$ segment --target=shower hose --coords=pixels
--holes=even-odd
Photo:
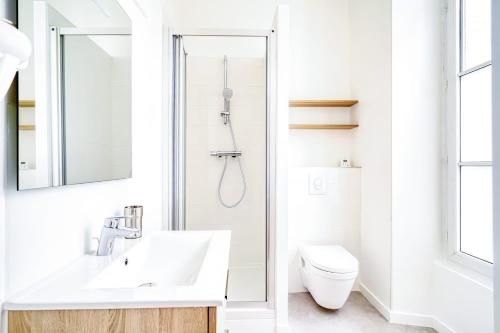
[[[218,197],[220,202],[224,207],[229,208],[233,208],[239,205],[243,200],[246,193],[246,180],[240,158],[240,156],[236,156],[241,176],[243,187],[241,194],[239,198],[236,202],[232,203],[226,203],[222,197],[222,186],[224,178],[226,174],[228,161],[228,156],[224,156],[224,166],[219,180],[218,187]],[[234,133],[230,119],[228,119],[228,124],[230,132],[233,145],[234,151],[238,151],[237,147]]]

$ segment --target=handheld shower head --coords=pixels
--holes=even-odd
[[[224,88],[222,93],[224,100],[224,110],[225,111],[221,112],[221,116],[223,117],[224,125],[227,125],[230,120],[230,100],[233,95],[233,91],[232,89],[227,87],[227,57],[225,54],[224,59]]]

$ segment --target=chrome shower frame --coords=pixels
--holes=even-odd
[[[261,37],[266,39],[266,301],[228,301],[228,308],[247,309],[254,309],[264,318],[274,318],[274,312],[262,312],[261,309],[267,309],[271,310],[275,308],[275,242],[270,240],[275,240],[276,210],[276,164],[275,147],[276,115],[270,111],[274,109],[271,103],[270,94],[276,79],[271,70],[275,55],[271,54],[274,31],[269,30],[241,31],[202,30],[183,33],[179,32],[172,33],[171,91],[172,101],[169,114],[169,148],[172,159],[170,164],[168,194],[169,201],[168,226],[169,230],[185,230],[185,194],[184,190],[185,178],[184,170],[185,166],[185,105],[185,69],[178,66],[185,65],[186,57],[182,44],[182,38],[190,36],[231,37]],[[224,85],[227,89],[227,69],[224,79]],[[236,155],[241,152],[231,152]]]

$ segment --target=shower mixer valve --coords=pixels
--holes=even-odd
[[[220,114],[223,119],[224,125],[228,125],[227,124],[229,120],[230,112],[228,111],[222,111]]]

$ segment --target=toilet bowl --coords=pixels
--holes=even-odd
[[[341,246],[329,245],[324,246],[304,246],[299,250],[300,258],[300,266],[301,275],[304,287],[310,292],[316,303],[325,308],[332,309],[339,309],[344,305],[351,291],[358,273],[358,260]]]

